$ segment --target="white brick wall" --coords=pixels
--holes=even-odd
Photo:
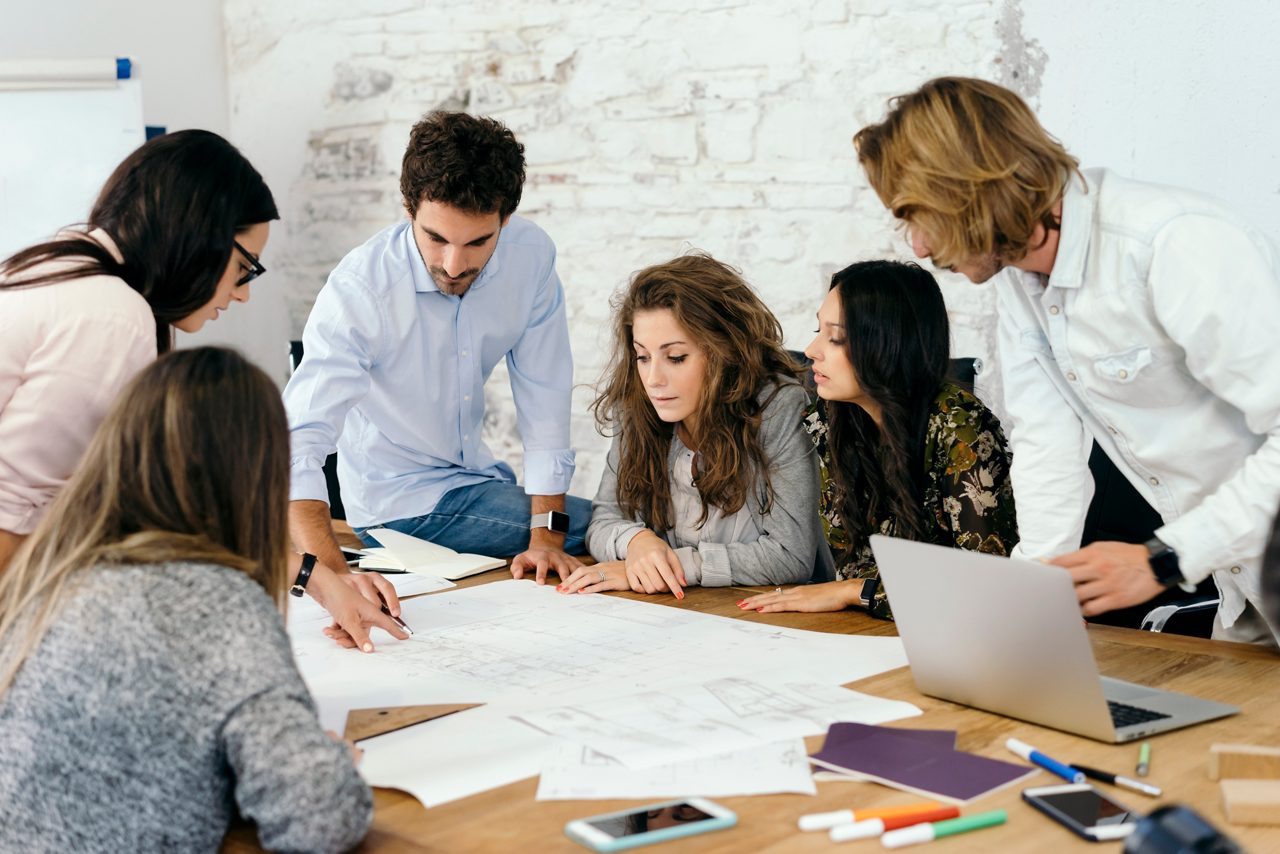
[[[606,355],[610,295],[633,271],[694,246],[741,268],[782,321],[790,347],[802,348],[812,336],[813,317],[832,272],[857,259],[906,255],[906,247],[859,171],[849,139],[860,126],[883,115],[886,99],[941,73],[999,77],[1009,9],[991,0],[961,4],[926,0],[705,0],[535,0],[449,4],[394,0],[226,0],[233,137],[263,171],[281,203],[284,222],[275,229],[268,252],[275,287],[285,287],[295,335],[329,269],[349,250],[401,215],[397,171],[409,128],[420,115],[439,106],[492,115],[508,124],[526,145],[530,176],[520,213],[541,224],[557,243],[577,361],[573,436],[580,460],[573,491],[589,497],[595,492],[606,444],[596,433],[587,407]],[[954,353],[990,357],[992,293],[947,276],[943,286],[953,317]],[[519,444],[504,375],[489,382],[487,434],[496,452],[519,464]]]

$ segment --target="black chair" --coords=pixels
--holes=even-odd
[[[323,472],[325,477],[331,518],[345,521],[346,516],[340,493],[340,488],[337,473],[337,453],[328,455],[323,466]],[[303,358],[303,343],[299,340],[293,340],[289,342],[290,365],[291,373],[297,370]]]

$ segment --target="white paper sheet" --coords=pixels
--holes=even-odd
[[[362,771],[370,784],[405,789],[429,807],[539,773],[552,741],[509,715],[767,670],[803,670],[809,677],[830,685],[842,684],[907,664],[898,638],[844,636],[802,631],[698,613],[689,609],[599,595],[564,595],[528,580],[508,580],[414,598],[403,603],[402,618],[416,631],[411,640],[397,641],[379,630],[373,634],[379,651],[371,655],[335,647],[326,637],[293,634],[295,657],[309,688],[331,721],[345,708],[416,704],[478,702],[487,706],[362,742]]]
[[[590,748],[565,739],[558,739],[542,770],[537,795],[537,800],[557,800],[647,798],[657,799],[692,796],[723,797],[779,793],[815,794],[816,790],[803,740],[794,739],[723,754],[642,769],[632,769]]]
[[[877,724],[921,714],[911,703],[881,699],[844,688],[812,681],[803,675],[775,673],[761,677],[728,677],[700,683],[653,690],[618,698],[517,714],[517,718],[543,731],[562,735],[615,759],[631,769],[642,769],[736,750],[747,746],[824,733],[830,724],[838,721]]]

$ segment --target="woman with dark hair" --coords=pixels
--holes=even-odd
[[[270,850],[345,851],[363,839],[372,816],[372,799],[346,745],[325,735],[292,654],[282,619],[292,570],[287,549],[289,442],[283,406],[274,382],[232,350],[201,348],[167,354],[147,368],[119,395],[74,475],[0,579],[0,837],[0,851],[217,850],[236,811],[256,823],[261,842]]]
[[[233,301],[248,301],[248,283],[263,271],[258,259],[268,238],[269,222],[279,217],[271,193],[256,170],[230,143],[208,131],[186,130],[157,137],[138,148],[118,166],[103,187],[85,225],[61,232],[55,239],[24,249],[0,263],[0,568],[32,529],[76,466],[90,438],[120,389],[145,365],[172,347],[174,327],[194,333]]]
[[[686,585],[777,584],[808,581],[816,570],[826,578],[816,506],[818,494],[815,455],[800,423],[807,397],[796,378],[798,370],[784,349],[779,322],[736,271],[704,254],[690,254],[638,272],[616,306],[613,356],[594,408],[599,426],[614,436],[587,533],[588,550],[601,563],[577,569],[557,588],[568,593],[624,589],[647,593],[670,592],[680,598]]]
[[[269,222],[279,217],[272,195],[259,173],[231,143],[208,131],[186,130],[154,138],[129,155],[108,178],[84,226],[62,232],[55,239],[18,252],[0,264],[0,572],[74,472],[92,436],[121,389],[147,364],[173,347],[173,328],[194,333],[234,302],[249,300],[249,283],[265,271],[259,259],[268,238]],[[309,590],[366,651],[372,649],[362,626],[371,622],[404,636],[381,611],[375,584],[382,590],[393,613],[400,613],[393,589],[384,581],[346,575],[346,585],[321,565],[310,578]]]
[[[824,611],[863,606],[874,615],[892,620],[891,608],[882,588],[868,537],[876,533],[1005,556],[1018,541],[1007,447],[997,418],[974,396],[948,381],[949,326],[943,297],[933,276],[915,264],[873,260],[852,265],[836,274],[818,315],[819,332],[808,348],[820,400],[811,406],[805,421],[822,463],[822,513],[828,542],[836,556],[838,581],[757,595],[740,602],[740,607],[763,611]]]

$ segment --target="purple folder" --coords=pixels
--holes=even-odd
[[[951,745],[942,736],[946,731],[908,730],[848,723],[832,725],[832,730],[839,729],[835,740],[829,734],[822,750],[810,757],[813,763],[830,770],[862,777],[888,786],[949,803],[963,804],[1013,784],[1037,772],[1036,768],[997,760],[953,749],[954,733],[950,734]]]

